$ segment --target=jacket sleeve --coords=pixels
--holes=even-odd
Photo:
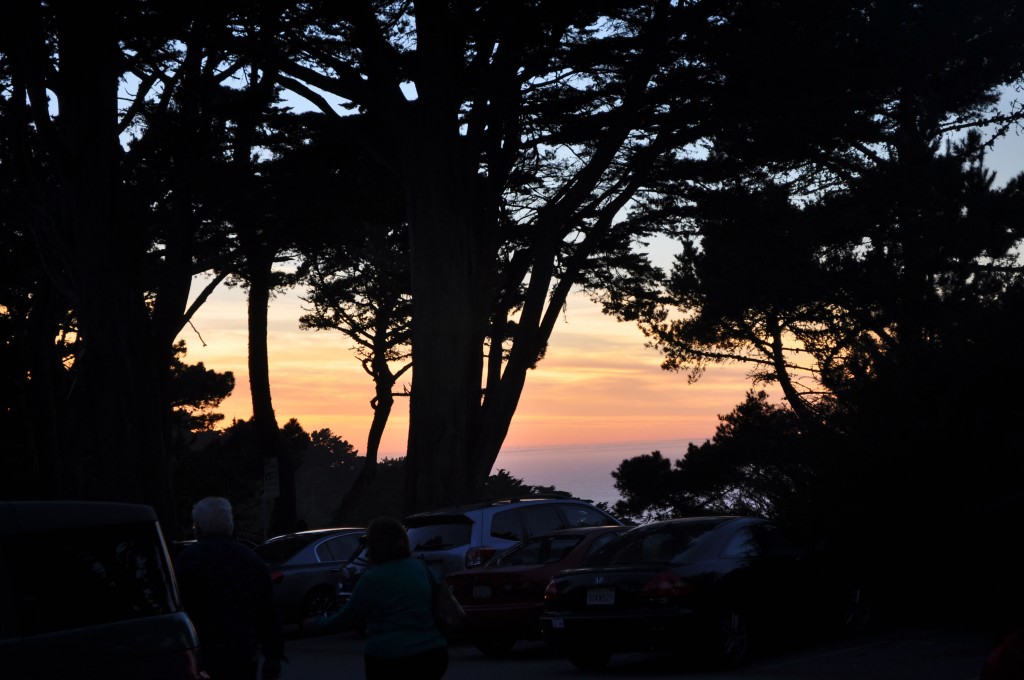
[[[365,622],[369,610],[371,599],[370,592],[372,588],[368,583],[365,575],[356,584],[348,601],[342,608],[335,612],[323,615],[317,619],[314,625],[316,629],[323,630],[352,629],[361,627]]]

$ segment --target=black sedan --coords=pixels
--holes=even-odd
[[[274,537],[253,548],[269,565],[274,586],[275,601],[282,621],[286,623],[296,623],[307,617],[316,616],[331,610],[337,605],[337,585],[340,566],[360,550],[360,539],[365,533],[365,528],[351,527],[338,527],[303,531]]]
[[[867,624],[868,605],[855,578],[845,576],[814,550],[803,548],[786,537],[774,523],[754,517],[716,516],[667,520],[636,527],[615,538],[577,567],[560,572],[548,584],[541,624],[545,640],[563,649],[575,666],[587,670],[601,669],[616,652],[686,652],[699,654],[721,666],[736,666],[747,660],[757,644],[793,634],[832,628],[861,628]]]

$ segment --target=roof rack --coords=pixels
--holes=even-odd
[[[573,500],[583,502],[591,502],[573,496],[567,492],[559,492],[549,493],[544,492],[510,496],[508,495],[481,498],[475,501],[439,506],[410,514],[412,515],[435,514],[441,514],[449,512],[459,512],[467,510],[533,500],[548,500],[552,499]]]

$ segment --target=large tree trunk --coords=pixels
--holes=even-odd
[[[74,463],[82,485],[70,495],[79,498],[144,502],[153,505],[167,528],[175,527],[175,507],[161,421],[161,401],[148,313],[139,283],[138,270],[142,253],[135,247],[140,241],[120,219],[117,200],[119,147],[116,125],[118,93],[118,42],[109,32],[113,21],[94,21],[93,9],[68,4],[58,13],[62,87],[60,91],[60,235],[60,247],[68,249],[71,281],[82,346],[74,368],[75,380],[70,397],[73,416],[74,449],[79,457]]]
[[[34,483],[25,491],[25,498],[53,499],[66,498],[66,490],[75,485],[61,476],[70,471],[62,467],[63,442],[70,441],[66,429],[69,422],[66,400],[62,397],[68,395],[66,373],[55,355],[53,339],[59,334],[59,320],[65,312],[66,301],[56,295],[50,281],[41,279],[36,290],[29,322],[30,368],[32,379],[29,383],[29,400],[31,411],[31,438],[35,455],[34,466]]]
[[[459,180],[459,169],[445,159],[449,152],[444,144],[424,144],[419,153],[418,176],[408,184],[408,202],[410,213],[413,304],[412,342],[413,371],[405,486],[405,509],[409,512],[466,499],[472,494],[474,426],[481,401],[483,343],[488,316],[489,280],[493,265],[484,258],[488,250],[481,241],[480,225],[471,208],[472,188]]]
[[[261,460],[277,459],[279,496],[274,500],[270,523],[270,531],[273,536],[294,531],[296,519],[295,483],[293,462],[289,448],[284,445],[274,411],[271,394],[267,336],[269,303],[272,284],[273,252],[257,244],[249,244],[246,248],[249,287],[248,296],[248,364],[253,415],[253,423]],[[257,235],[250,235],[250,239],[257,239]]]
[[[405,510],[410,512],[468,499],[472,494],[477,416],[480,408],[483,371],[483,349],[495,273],[495,223],[484,219],[485,195],[477,177],[477,158],[459,153],[464,144],[451,117],[457,107],[458,51],[453,50],[453,29],[446,9],[428,4],[416,7],[420,66],[417,104],[401,132],[405,149],[400,163],[409,221],[413,301],[412,344],[413,370],[405,480]]]

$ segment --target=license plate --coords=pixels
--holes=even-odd
[[[475,599],[489,599],[491,596],[491,587],[487,585],[475,585],[472,589],[472,597]]]
[[[586,605],[610,605],[614,604],[615,598],[615,592],[613,588],[591,588],[587,590],[586,601]]]
[[[553,629],[564,629],[564,619],[560,618],[552,618],[551,621],[551,625]]]

